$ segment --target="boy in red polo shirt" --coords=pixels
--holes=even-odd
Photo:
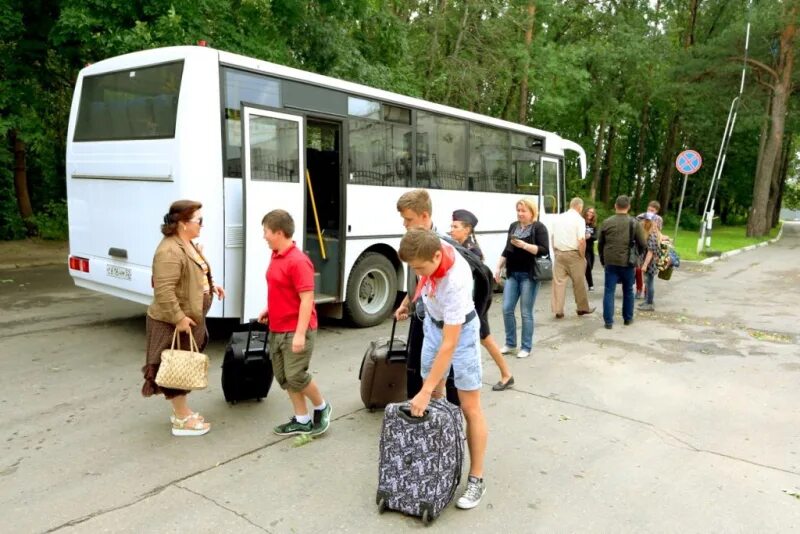
[[[317,330],[317,317],[314,304],[314,267],[307,255],[297,248],[292,239],[295,227],[291,214],[280,209],[267,212],[262,221],[264,237],[273,253],[266,273],[267,285],[267,306],[259,315],[259,322],[269,325],[269,349],[276,381],[288,394],[294,409],[294,415],[287,423],[274,427],[274,432],[279,435],[304,434],[322,435],[328,428],[332,411],[330,404],[326,403],[316,383],[308,372]],[[314,407],[313,416],[309,414],[306,399],[310,400]]]

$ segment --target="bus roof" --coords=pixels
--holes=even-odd
[[[504,129],[545,137],[547,150],[557,154],[566,149],[575,151],[579,155],[582,179],[586,171],[586,155],[582,147],[576,143],[565,139],[555,133],[436,103],[314,73],[212,48],[196,46],[177,46],[151,49],[131,53],[107,59],[84,68],[81,72],[81,76],[87,76],[129,68],[136,65],[147,65],[162,62],[172,61],[196,54],[216,54],[223,65],[245,69],[299,82],[341,90],[352,95],[377,99],[387,103],[397,104],[456,117]]]

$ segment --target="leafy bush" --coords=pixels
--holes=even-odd
[[[51,201],[46,204],[42,212],[35,214],[32,219],[37,228],[39,237],[48,240],[66,240],[68,237],[68,230],[67,203],[62,200],[60,201]]]

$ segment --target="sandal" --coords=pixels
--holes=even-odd
[[[190,416],[187,417],[194,417],[203,422],[205,422],[205,420],[203,416],[197,412],[192,412]],[[170,417],[170,422],[174,424],[177,419],[177,415],[173,412],[173,413]]]
[[[192,414],[182,419],[181,419],[176,416],[171,416],[172,424],[172,435],[180,437],[195,436],[200,436],[206,434],[210,429],[210,425],[204,421],[200,415],[196,413],[192,413]]]

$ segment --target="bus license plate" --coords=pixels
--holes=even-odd
[[[106,270],[107,276],[114,278],[131,281],[131,270],[132,269],[115,265],[107,265]]]

